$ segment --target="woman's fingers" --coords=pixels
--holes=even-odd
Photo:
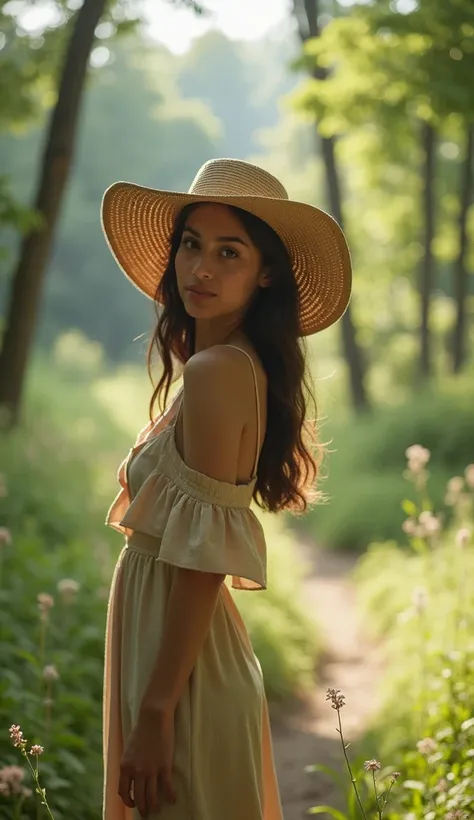
[[[172,773],[171,768],[163,768],[161,775],[161,780],[164,794],[166,798],[169,803],[175,803],[177,798],[175,790],[172,783]]]
[[[120,772],[118,793],[125,805],[130,808],[135,808],[135,803],[131,796],[131,789],[133,780],[132,773],[126,768],[121,767]]]
[[[149,776],[146,785],[146,802],[149,813],[158,813],[161,808],[161,801],[159,793],[159,779],[158,774],[154,776]]]
[[[132,771],[121,767],[119,783],[119,795],[126,806],[130,808],[137,808],[141,816],[145,818],[151,813],[159,813],[162,807],[162,794],[170,804],[176,803],[177,797],[172,782],[172,774],[171,769],[163,769],[160,774],[151,775]],[[133,785],[133,798],[131,793]]]
[[[148,812],[146,796],[146,787],[147,777],[142,773],[135,773],[133,781],[133,793],[135,805],[140,814],[143,818],[147,817]]]

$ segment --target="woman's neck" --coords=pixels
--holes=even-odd
[[[240,326],[230,327],[217,330],[217,329],[210,332],[203,328],[197,326],[196,331],[194,349],[194,353],[196,353],[216,345],[236,343],[246,338]]]

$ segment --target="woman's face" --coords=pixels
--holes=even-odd
[[[228,207],[220,204],[206,203],[195,208],[187,218],[175,262],[178,290],[187,313],[195,319],[239,318],[243,316],[258,287],[266,287],[269,283],[268,273],[262,270],[261,255],[238,219]]]

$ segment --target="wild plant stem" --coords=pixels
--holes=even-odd
[[[350,776],[351,781],[355,794],[358,804],[364,820],[368,820],[367,816],[362,803],[357,787],[356,780],[353,774],[349,758],[348,758],[346,746],[344,739],[341,718],[340,713],[340,709],[337,709],[338,721],[339,727],[338,731],[340,735],[342,744],[344,757]]]
[[[373,778],[374,794],[377,808],[377,812],[379,820],[382,820],[382,816],[378,793],[375,775],[375,770],[373,770],[372,773]]]
[[[383,804],[381,810],[380,817],[383,818],[384,812],[392,789],[394,785],[395,781],[393,778],[392,780],[389,787],[385,793],[384,798]]]
[[[52,813],[46,798],[45,790],[41,789],[39,781],[39,776],[38,759],[36,759],[36,767],[33,767],[27,753],[23,747],[22,752],[29,767],[35,783],[36,787],[36,793],[41,795],[42,801],[41,805],[44,805],[49,816],[50,820],[54,820],[54,817]]]

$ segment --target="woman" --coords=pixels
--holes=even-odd
[[[237,589],[258,590],[266,588],[266,551],[263,531],[250,506],[252,499],[269,511],[305,508],[317,466],[305,435],[305,360],[299,339],[332,324],[343,314],[349,300],[351,276],[349,254],[341,230],[329,216],[309,205],[290,201],[282,185],[269,173],[242,161],[219,159],[204,164],[186,195],[159,191],[116,182],[104,195],[102,221],[108,244],[126,276],[158,305],[158,322],[149,351],[158,350],[164,370],[151,399],[149,422],[118,472],[121,489],[108,514],[107,523],[127,536],[113,578],[108,611],[104,692],[104,820],[138,820],[139,816],[169,820],[282,820],[261,670],[227,583]],[[177,364],[182,370],[182,388],[167,408],[167,400]],[[163,413],[153,421],[153,407],[159,398]]]

